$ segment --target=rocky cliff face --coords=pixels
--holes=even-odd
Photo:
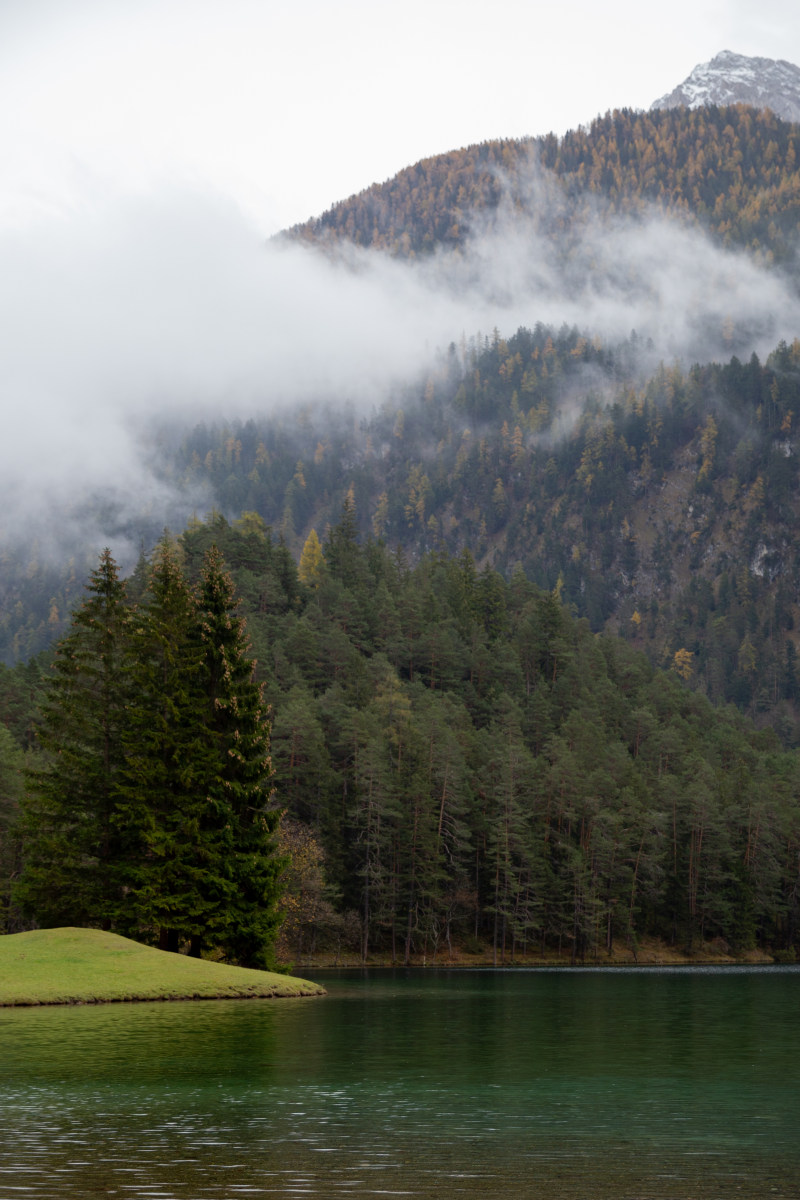
[[[800,123],[800,68],[786,61],[740,55],[724,50],[709,62],[697,66],[682,84],[653,103],[652,109],[663,109],[684,106],[694,108],[709,104],[724,105],[742,103],[761,108],[769,108],[783,119]]]

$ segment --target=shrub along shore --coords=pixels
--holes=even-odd
[[[68,927],[19,933],[0,937],[0,1006],[203,999],[314,997],[325,993],[320,985],[286,975],[228,965],[159,950],[101,930]]]

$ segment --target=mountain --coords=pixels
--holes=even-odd
[[[725,50],[714,57],[710,62],[699,64],[679,86],[653,103],[651,110],[660,110],[681,107],[696,108],[712,105],[725,106],[733,104],[744,104],[758,108],[768,108],[787,121],[800,121],[800,68],[787,61],[741,55]]]
[[[327,247],[353,245],[412,260],[444,252],[463,253],[478,232],[514,225],[526,235],[542,236],[570,257],[574,233],[594,221],[607,222],[656,210],[697,226],[724,245],[744,247],[770,262],[792,261],[800,222],[800,178],[796,169],[800,142],[798,127],[767,111],[734,105],[694,109],[616,110],[562,136],[490,141],[425,159],[339,203],[320,216],[286,231],[284,238]]]
[[[454,933],[492,940],[499,958],[529,944],[569,946],[575,957],[652,933],[691,946],[713,937],[735,947],[773,946],[794,957],[800,921],[796,865],[800,831],[800,338],[800,173],[800,128],[767,109],[736,104],[613,112],[563,137],[488,142],[421,161],[284,235],[325,254],[347,285],[360,274],[414,282],[398,296],[397,338],[412,296],[441,298],[450,286],[494,302],[510,328],[458,337],[391,390],[375,387],[372,407],[342,404],[323,385],[308,406],[269,410],[278,383],[265,379],[265,410],[245,421],[218,422],[152,429],[154,495],[210,496],[219,511],[191,521],[180,542],[190,577],[213,540],[232,569],[273,718],[272,751],[279,802],[320,840],[338,913],[329,933],[398,952],[433,952]],[[44,663],[26,659],[65,629],[82,574],[79,563],[49,574],[32,543],[0,560],[0,654],[15,666],[0,666],[0,725],[29,750]],[[324,332],[310,319],[296,360],[325,346]],[[0,763],[22,788],[20,751],[0,745]],[[357,331],[366,375],[376,347],[368,320]],[[6,836],[0,893],[16,868],[17,846]],[[0,827],[12,821],[17,795],[0,790]],[[520,279],[523,305],[503,307],[504,286]],[[130,581],[131,599],[142,596],[144,557]],[[124,529],[128,544],[148,539],[132,524]],[[548,287],[558,301],[544,325]]]
[[[621,632],[663,666],[683,649],[693,656],[692,684],[717,702],[730,701],[778,729],[786,742],[800,743],[800,679],[794,662],[800,647],[800,507],[797,496],[800,343],[794,341],[800,228],[800,128],[766,110],[735,106],[614,112],[562,137],[488,142],[421,161],[285,235],[334,253],[354,246],[437,268],[467,270],[474,230],[516,231],[546,247],[546,278],[559,277],[567,300],[598,297],[597,306],[564,305],[562,312],[586,314],[579,327],[543,326],[537,294],[528,292],[526,328],[458,340],[421,379],[410,379],[356,420],[321,391],[312,410],[164,434],[163,484],[174,494],[206,495],[230,521],[252,512],[281,535],[296,561],[312,527],[323,538],[352,486],[360,533],[380,537],[414,562],[428,551],[470,552],[478,563],[510,576],[518,566],[539,586],[558,593],[593,628]],[[80,561],[62,574],[44,568],[33,546],[5,562],[0,594],[0,657],[9,663],[28,658],[62,632],[85,573]],[[663,293],[662,325],[689,325],[694,342],[681,356],[648,347],[644,311],[676,244],[660,233],[690,233]],[[601,334],[592,320],[624,300],[623,340]],[[128,542],[152,544],[147,529],[124,528]],[[495,280],[517,264],[500,255]],[[698,295],[685,283],[689,273],[708,287]],[[738,304],[737,290],[753,298],[749,308]],[[633,258],[620,230],[640,248]],[[750,357],[755,338],[763,361]],[[318,335],[309,327],[309,354]]]

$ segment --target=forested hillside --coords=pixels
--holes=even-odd
[[[311,526],[324,533],[351,487],[361,530],[405,549],[411,559],[440,548],[455,556],[465,549],[509,578],[517,566],[539,586],[553,591],[595,630],[611,629],[646,650],[655,664],[669,667],[678,651],[685,652],[685,677],[717,703],[734,702],[759,721],[769,721],[790,744],[797,741],[796,648],[800,554],[795,431],[800,405],[800,342],[778,348],[766,364],[737,361],[691,368],[665,367],[637,382],[635,341],[609,348],[566,328],[559,331],[539,328],[504,339],[496,335],[444,355],[438,371],[405,396],[405,407],[385,408],[368,421],[303,414],[301,420],[194,429],[176,455],[176,472],[185,482],[209,484],[224,512],[258,511],[283,537],[296,557]]]
[[[800,625],[800,557],[796,427],[800,412],[800,342],[778,347],[768,360],[660,368],[648,377],[638,370],[637,340],[609,347],[574,330],[537,328],[451,347],[431,374],[366,419],[345,413],[303,411],[297,416],[197,428],[171,447],[164,470],[167,483],[189,492],[206,491],[226,515],[254,512],[280,536],[296,561],[311,527],[323,538],[352,490],[360,532],[404,549],[412,563],[428,551],[468,552],[507,577],[518,567],[538,586],[552,591],[594,630],[614,631],[646,651],[655,665],[669,667],[680,651],[688,684],[718,703],[734,703],[759,723],[770,723],[785,744],[798,744],[797,636]],[[61,632],[81,583],[74,566],[66,582],[54,572],[25,571],[16,578],[16,602],[4,610],[9,661],[28,658]]]
[[[737,951],[756,946],[789,953],[796,937],[800,813],[797,802],[798,760],[768,732],[759,733],[734,710],[719,711],[687,688],[680,669],[657,673],[643,654],[619,639],[596,634],[517,570],[508,582],[491,568],[477,569],[471,555],[426,554],[415,567],[376,541],[360,542],[351,499],[322,545],[309,538],[297,569],[291,556],[250,517],[233,528],[220,516],[196,523],[181,536],[187,577],[200,578],[205,554],[216,543],[232,568],[273,716],[272,753],[277,803],[290,814],[289,845],[301,848],[300,861],[321,862],[314,845],[323,850],[327,886],[317,870],[306,871],[296,889],[292,950],[345,942],[362,952],[388,951],[401,962],[413,954],[435,955],[449,945],[492,945],[498,963],[537,948],[565,951],[577,960],[610,951],[617,939],[635,951],[640,937],[653,934],[689,950],[711,940]]]
[[[725,243],[747,247],[769,261],[793,259],[800,218],[800,177],[796,171],[800,139],[798,127],[766,111],[738,105],[690,110],[615,111],[561,137],[488,142],[428,158],[328,210],[323,216],[291,229],[291,237],[331,244],[341,240],[407,257],[430,253],[437,247],[463,247],[479,215],[491,215],[505,198],[512,208],[536,218],[543,229],[563,235],[568,224],[597,211],[610,215],[635,214],[652,205],[697,223]],[[565,205],[553,206],[556,193],[547,193],[547,204],[534,184],[544,173],[558,182]]]
[[[666,359],[661,369],[636,331],[625,345],[586,327],[507,330],[460,340],[425,377],[376,400],[375,409],[334,408],[324,392],[293,414],[164,431],[149,442],[153,468],[186,505],[214,505],[231,519],[252,510],[283,535],[295,556],[312,525],[324,532],[352,484],[361,526],[416,555],[432,547],[469,548],[477,559],[508,572],[518,561],[539,584],[554,588],[598,629],[605,626],[635,635],[659,664],[681,647],[692,650],[695,684],[756,714],[766,713],[785,739],[793,739],[794,435],[797,355],[790,345],[759,365],[742,349],[768,330],[770,317],[756,308],[744,324],[720,318],[708,332],[710,343],[743,361],[695,366]],[[423,161],[291,233],[313,243],[334,238],[411,257],[448,245],[460,247],[504,199],[504,222],[519,214],[571,257],[570,229],[597,212],[630,216],[656,207],[680,222],[696,223],[726,244],[746,247],[762,264],[781,263],[782,279],[792,279],[798,219],[797,127],[760,110],[736,107],[649,112],[617,111],[561,138],[486,143]],[[47,547],[9,530],[0,582],[0,656],[7,663],[31,658],[63,632],[95,550],[79,551],[65,569]],[[107,540],[151,547],[168,518],[151,511],[125,517],[100,495],[80,502],[106,514]],[[702,347],[705,315],[687,317]],[[732,593],[737,595],[737,617],[722,628]],[[591,243],[578,257],[581,271],[591,269]]]
[[[492,942],[499,962],[534,945],[565,948],[577,958],[651,933],[687,947],[715,937],[737,949],[756,944],[790,954],[797,938],[800,557],[797,424],[800,419],[800,338],[777,339],[774,311],[754,304],[727,317],[681,290],[668,296],[698,345],[716,348],[700,359],[668,357],[639,330],[621,337],[584,325],[540,323],[461,337],[431,354],[427,368],[356,406],[320,393],[298,405],[266,390],[263,416],[194,424],[166,420],[148,430],[154,493],[198,512],[181,537],[187,578],[196,583],[204,550],[216,541],[232,569],[273,716],[272,751],[287,846],[295,857],[291,940],[350,939],[403,959],[457,941]],[[424,161],[290,233],[335,261],[334,246],[347,242],[398,258],[469,264],[469,239],[507,222],[556,248],[548,267],[572,263],[563,296],[587,273],[615,221],[637,229],[657,209],[671,228],[694,226],[710,235],[720,263],[746,262],[750,281],[781,281],[775,295],[794,313],[800,189],[795,159],[799,129],[764,112],[739,107],[614,113],[562,138],[490,143]],[[8,921],[30,919],[9,892],[27,854],[17,818],[23,755],[37,756],[34,728],[51,642],[66,632],[92,562],[89,547],[63,567],[21,530],[5,548],[0,593],[0,720],[4,724],[0,870]],[[110,538],[147,551],[166,522],[145,503],[137,516],[104,495],[75,501],[106,515]],[[648,278],[612,261],[596,292],[629,315],[646,299]],[[140,601],[149,574],[145,555],[128,583],[133,602]],[[580,241],[592,221],[602,234]]]

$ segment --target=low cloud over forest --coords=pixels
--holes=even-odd
[[[798,329],[798,297],[790,280],[742,253],[722,249],[692,225],[654,213],[628,220],[572,219],[565,236],[553,236],[542,215],[565,199],[533,175],[525,205],[502,204],[490,219],[475,220],[465,250],[408,262],[353,248],[332,253],[284,240],[266,243],[232,202],[203,190],[173,189],[157,194],[102,194],[93,203],[0,235],[0,307],[4,331],[0,360],[0,379],[7,421],[0,462],[5,539],[36,536],[55,552],[73,539],[104,541],[83,503],[95,493],[113,496],[120,510],[177,520],[210,500],[203,496],[175,497],[155,479],[149,430],[155,418],[193,425],[199,420],[240,418],[345,401],[368,413],[399,382],[414,377],[441,347],[482,330],[510,334],[520,325],[567,323],[604,339],[625,338],[634,328],[653,359],[693,361],[765,353]],[[68,531],[69,512],[77,513],[78,528]]]

